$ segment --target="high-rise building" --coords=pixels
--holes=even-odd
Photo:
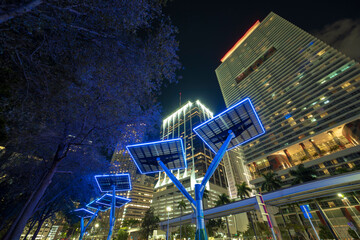
[[[360,157],[352,147],[359,137],[355,129],[351,130],[352,122],[360,118],[360,106],[358,102],[360,95],[360,65],[354,61],[315,37],[275,14],[271,12],[260,24],[259,20],[236,45],[230,54],[225,56],[222,63],[216,70],[217,75],[227,108],[246,96],[251,98],[266,130],[265,134],[242,148],[245,158],[253,177],[252,183],[259,187],[262,181],[261,174],[270,170],[277,171],[285,183],[291,183],[289,169],[303,162],[308,167],[314,167],[317,171],[319,176],[332,174],[338,167],[351,168],[358,164]],[[337,152],[336,156],[337,160],[332,157],[332,152]]]
[[[214,154],[193,131],[193,128],[203,122],[213,117],[213,113],[197,100],[195,103],[189,102],[187,103],[163,121],[161,132],[161,140],[177,138],[183,138],[186,158],[188,169],[172,171],[174,174],[184,186],[189,193],[194,197],[194,187],[195,183],[200,183],[206,172],[213,158]],[[153,201],[151,205],[154,209],[156,214],[163,220],[167,218],[166,207],[170,206],[172,210],[170,214],[170,218],[181,216],[181,211],[178,207],[180,201],[183,200],[186,202],[186,209],[182,212],[185,214],[192,212],[190,204],[166,175],[165,173],[159,173],[157,181],[154,190],[154,194]],[[213,207],[220,194],[224,193],[228,194],[227,183],[224,165],[225,164],[221,163],[211,178],[207,187],[209,194],[209,198],[204,200],[204,208]]]
[[[114,154],[112,163],[114,167],[114,173],[129,173],[131,178],[132,190],[122,194],[126,197],[131,199],[131,202],[127,204],[119,210],[118,216],[119,224],[125,220],[133,219],[141,221],[144,217],[145,213],[150,207],[151,201],[152,203],[154,184],[155,179],[153,176],[143,175],[137,172],[137,168],[132,160],[130,156],[126,151],[122,150]]]
[[[119,225],[125,220],[133,219],[141,221],[144,217],[145,213],[150,207],[151,202],[153,197],[153,191],[155,178],[153,176],[143,175],[139,173],[137,168],[135,164],[128,153],[124,148],[120,147],[114,152],[112,160],[113,169],[113,173],[129,173],[131,178],[132,190],[125,193],[119,193],[119,194],[131,199],[131,202],[127,204],[118,211],[118,221]],[[145,125],[141,124],[139,126],[129,125],[127,130],[128,132],[124,138],[129,142],[140,142],[144,135],[145,129]]]
[[[251,174],[251,183],[259,190],[266,179],[261,175],[274,171],[285,186],[290,186],[295,178],[290,174],[290,170],[296,170],[300,164],[315,170],[317,177],[323,177],[358,169],[360,165],[360,119],[360,65],[340,52],[274,13],[270,13],[263,21],[257,21],[224,57],[220,66],[215,70],[227,108],[246,97],[251,99],[260,118],[267,132],[254,141],[239,148],[244,153],[243,158]],[[324,206],[336,207],[343,206],[340,200],[324,200]],[[347,231],[345,216],[337,226],[345,225]],[[319,217],[318,221],[324,221]]]

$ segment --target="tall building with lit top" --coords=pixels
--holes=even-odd
[[[360,148],[359,144],[360,132],[360,65],[340,52],[274,13],[270,13],[264,20],[256,22],[223,58],[220,65],[215,70],[226,106],[230,107],[247,96],[251,99],[260,118],[265,128],[266,133],[254,141],[239,148],[244,154],[244,160],[251,174],[251,183],[259,190],[265,180],[262,175],[271,172],[277,173],[277,177],[282,181],[284,186],[290,186],[294,178],[289,172],[297,169],[298,164],[304,164],[305,167],[314,169],[318,178],[332,175],[357,169],[360,164]],[[327,204],[334,206],[338,204]]]
[[[196,135],[193,131],[193,128],[203,122],[213,117],[213,113],[199,101],[187,103],[163,121],[161,132],[161,140],[177,138],[183,139],[188,169],[173,171],[174,175],[179,179],[189,193],[194,197],[194,187],[196,183],[200,183],[206,172],[214,156],[211,150]],[[184,214],[192,212],[190,204],[166,175],[165,173],[159,173],[155,187],[153,201],[151,206],[154,207],[155,213],[162,220],[167,218],[166,206],[170,206],[172,210],[169,218],[179,217],[181,213],[178,205],[181,200],[185,201],[187,206],[183,213]],[[218,195],[224,193],[229,194],[227,187],[228,186],[225,171],[224,164],[221,163],[211,178],[207,187],[209,194],[209,199],[205,201],[205,207],[213,207]]]

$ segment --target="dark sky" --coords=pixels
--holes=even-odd
[[[163,108],[163,117],[167,116],[176,110],[179,106],[179,92],[182,92],[182,103],[199,99],[202,103],[216,114],[224,110],[225,106],[214,70],[220,65],[220,60],[224,55],[237,41],[257,20],[261,21],[272,11],[306,31],[328,39],[321,39],[334,46],[349,45],[360,45],[360,26],[359,22],[360,14],[355,1],[299,1],[290,1],[279,3],[272,1],[225,1],[175,0],[168,3],[165,11],[171,18],[174,25],[178,27],[179,31],[177,38],[180,43],[179,56],[184,68],[177,73],[182,77],[177,84],[172,84],[164,89],[160,98]],[[342,38],[352,35],[346,42],[338,40],[340,34]]]

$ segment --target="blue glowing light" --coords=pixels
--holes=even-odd
[[[126,148],[134,162],[141,174],[149,174],[164,171],[157,162],[157,157],[171,170],[183,169],[187,168],[187,164],[183,142],[181,138],[175,138],[177,139],[172,139],[161,141],[152,142],[133,145],[128,145]]]
[[[130,175],[129,173],[123,173],[123,174],[103,175],[96,175],[95,178],[97,184],[101,192],[111,192],[112,190],[112,186],[115,186],[115,191],[128,191],[132,189]]]
[[[104,212],[108,210],[109,208],[110,210],[110,207],[106,205],[95,202],[99,199],[96,199],[92,201],[86,205],[86,207],[96,210],[100,209],[99,210],[99,211]]]
[[[96,200],[97,203],[100,204],[111,207],[111,203],[112,201],[113,195],[109,194],[104,194],[102,197]],[[119,208],[128,203],[131,202],[131,199],[125,198],[126,197],[116,196],[115,194],[115,207]]]
[[[79,217],[88,218],[94,215],[95,213],[85,208],[79,208],[81,209],[77,209],[73,210],[74,214]]]
[[[293,116],[291,114],[287,114],[286,116],[285,114],[285,119],[288,119]]]
[[[231,128],[240,126],[242,122],[245,123],[241,126],[244,126],[246,122],[251,120],[252,127],[248,124],[248,128],[256,131],[256,134],[247,133],[247,139],[243,139],[238,137],[242,137],[244,131],[242,132],[233,139],[230,146],[227,150],[233,149],[240,145],[243,145],[264,134],[265,130],[249,98],[245,98],[233,106],[227,109],[219,114],[196,127],[193,130],[210,149],[215,153],[216,153],[222,144],[221,143],[219,135],[224,135],[226,138],[228,134],[228,130],[233,130],[234,134],[237,131]],[[211,130],[210,123],[218,127],[216,130],[216,136],[214,132],[208,131],[208,134],[204,130],[205,126]],[[230,114],[236,113],[237,117],[241,119],[235,119],[241,123],[233,124],[234,118],[232,120]],[[239,114],[238,112],[241,107],[242,106],[246,112],[242,112]],[[244,116],[248,118],[244,121],[240,118],[240,115]],[[225,115],[229,121],[227,122],[224,121]],[[211,141],[213,138],[217,138],[216,142]],[[251,110],[248,109],[244,106],[250,106]],[[229,124],[232,127],[228,127]],[[218,143],[220,146],[217,146]],[[219,126],[222,125],[222,127]]]

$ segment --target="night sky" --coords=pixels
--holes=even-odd
[[[179,57],[184,69],[178,71],[179,80],[178,84],[172,84],[163,89],[160,101],[163,107],[163,118],[167,117],[179,107],[179,92],[182,92],[182,104],[190,100],[194,101],[199,100],[212,111],[217,114],[224,110],[225,106],[217,80],[215,70],[220,64],[220,60],[225,54],[250,27],[258,20],[262,21],[271,11],[279,15],[304,30],[313,34],[322,40],[349,55],[353,54],[352,58],[359,60],[360,52],[360,14],[355,1],[320,2],[316,1],[287,1],[287,3],[278,3],[274,1],[225,1],[175,0],[168,3],[165,11],[171,18],[174,25],[178,27],[179,31],[177,38],[180,43]]]

